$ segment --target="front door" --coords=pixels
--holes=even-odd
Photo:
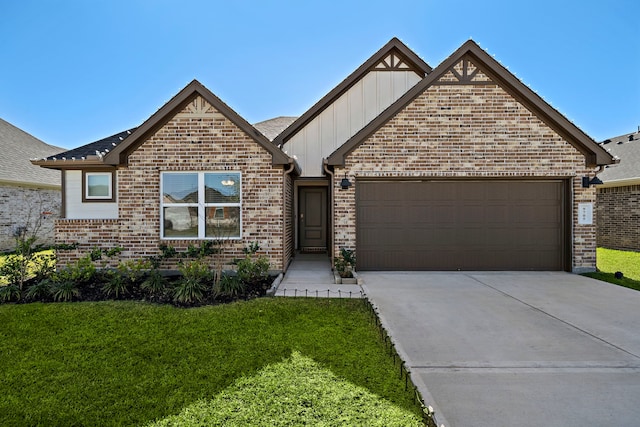
[[[325,250],[327,246],[327,187],[301,187],[299,195],[299,224],[300,250]]]

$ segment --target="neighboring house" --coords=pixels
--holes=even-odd
[[[474,43],[469,40],[434,70],[395,37],[271,142],[196,80],[188,85],[141,126],[34,164],[63,171],[65,216],[56,223],[58,241],[80,243],[79,252],[69,253],[68,261],[95,246],[124,246],[123,258],[158,254],[161,242],[181,248],[204,239],[226,239],[229,259],[242,254],[242,248],[255,241],[259,243],[274,269],[285,270],[296,251],[328,251],[333,257],[343,247],[355,249],[359,270],[553,270],[582,271],[595,269],[595,223],[590,219],[596,195],[594,186],[583,187],[583,177],[592,178],[599,166],[614,163],[609,154]]]
[[[38,239],[36,243],[45,244],[53,244],[54,238],[54,219],[58,217],[58,208],[60,204],[60,172],[41,168],[32,164],[29,159],[40,158],[64,151],[64,149],[47,144],[0,118],[0,150],[3,154],[0,158],[0,251],[15,250],[15,233],[27,226],[27,232],[37,232]]]
[[[613,249],[640,251],[640,128],[639,131],[606,140],[599,144],[611,154],[620,159],[619,164],[605,166],[605,168],[598,176],[603,183],[597,187],[597,246]]]

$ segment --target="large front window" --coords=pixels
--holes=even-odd
[[[225,239],[241,237],[241,174],[237,172],[162,172],[161,177],[161,221],[162,225],[161,237],[167,239]]]

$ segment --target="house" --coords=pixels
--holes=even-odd
[[[157,254],[159,243],[169,243],[179,248],[204,239],[225,239],[230,259],[251,242],[258,242],[274,268],[284,271],[296,251],[327,251],[332,257],[343,247],[355,249],[359,270],[551,270],[582,271],[595,269],[595,226],[593,212],[596,190],[588,181],[600,167],[614,162],[606,151],[532,91],[470,39],[434,69],[395,37],[271,141],[197,81],[193,81],[139,127],[33,164],[63,170],[64,216],[55,224],[58,241],[79,243],[79,252],[69,252],[67,261],[94,246],[123,246],[123,258]]]
[[[28,233],[36,232],[38,239],[36,243],[47,245],[53,244],[54,238],[54,220],[58,215],[58,207],[60,203],[60,172],[41,168],[33,165],[28,159],[35,158],[40,158],[64,151],[65,149],[49,145],[16,127],[0,118],[0,149],[3,154],[0,158],[0,251],[15,250],[15,233],[26,227]]]
[[[605,140],[599,144],[611,154],[620,159],[619,164],[605,166],[603,171],[598,175],[603,184],[597,186],[597,246],[611,249],[640,251],[640,200],[640,127],[639,131]]]

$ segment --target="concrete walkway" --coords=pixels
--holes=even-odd
[[[427,404],[435,408],[438,425],[443,423],[448,427],[506,426],[533,427],[640,426],[640,292],[568,273],[544,272],[531,273],[493,272],[472,273],[456,272],[408,273],[362,272],[366,294],[379,311],[382,320]]]
[[[346,298],[363,298],[363,293],[362,288],[358,285],[338,285],[334,284],[334,277],[332,272],[330,259],[326,253],[321,254],[297,254],[290,265],[282,281],[279,285],[274,296],[301,297]]]

